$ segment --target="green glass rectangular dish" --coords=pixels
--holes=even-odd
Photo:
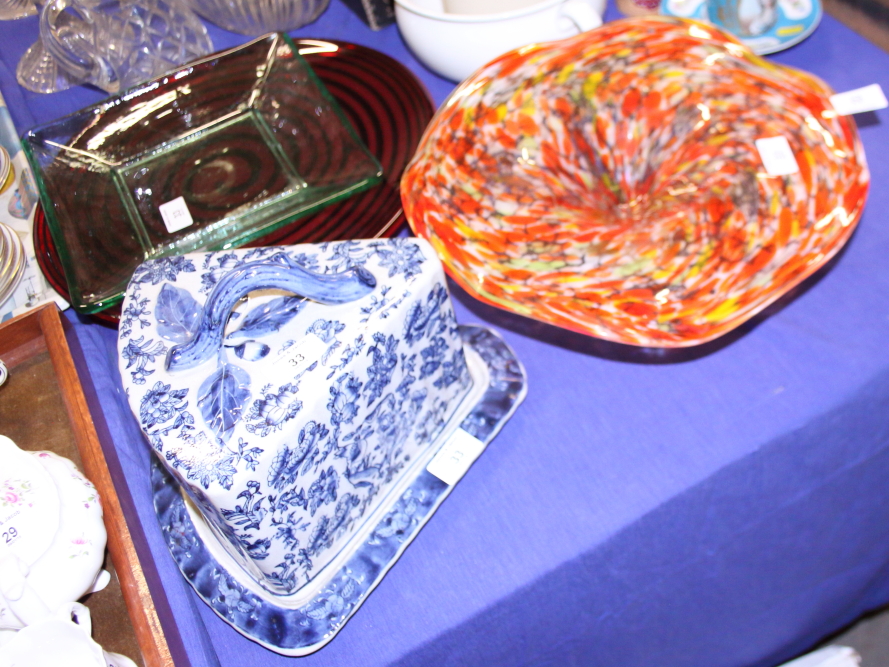
[[[119,301],[134,269],[147,259],[240,246],[283,225],[380,182],[383,169],[354,132],[338,106],[286,35],[270,34],[234,49],[214,54],[54,122],[27,131],[22,143],[34,172],[49,225],[63,263],[73,305],[83,313],[97,312]]]

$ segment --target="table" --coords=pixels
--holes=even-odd
[[[870,200],[857,232],[839,257],[804,286],[739,331],[709,345],[679,353],[629,349],[565,332],[481,305],[453,285],[459,322],[484,322],[501,332],[528,369],[529,397],[356,615],[325,649],[297,661],[276,656],[233,632],[193,595],[171,561],[152,513],[148,480],[149,452],[125,403],[116,366],[115,331],[75,317],[72,339],[88,369],[83,380],[93,388],[100,433],[123,471],[143,533],[183,643],[174,650],[193,665],[417,666],[450,665],[766,667],[788,659],[865,611],[889,601],[889,230],[885,220],[889,207],[889,115],[884,110],[858,119],[873,175]],[[889,91],[889,56],[828,16],[812,37],[774,59],[813,71],[840,91],[876,82]],[[35,35],[35,19],[0,24],[0,87],[20,130],[97,100],[101,94],[84,89],[43,97],[27,94],[14,84],[14,64]],[[394,26],[373,34],[336,0],[320,20],[296,35],[348,39],[378,48],[408,63],[440,103],[452,85],[424,70],[404,47]],[[217,48],[240,42],[239,37],[212,29]]]

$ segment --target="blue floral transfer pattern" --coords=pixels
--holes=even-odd
[[[156,259],[147,261],[137,268],[132,279],[131,283],[157,285],[162,282],[175,282],[181,272],[195,272],[195,266],[191,260],[183,256]]]
[[[174,478],[155,461],[151,473],[155,507],[169,548],[187,581],[220,618],[253,640],[283,655],[302,656],[317,650],[331,640],[374,589],[405,546],[411,542],[452,488],[421,468],[410,481],[409,487],[389,503],[383,516],[339,569],[332,573],[307,603],[295,608],[276,602],[273,596],[259,596],[249,590],[234,572],[225,571],[198,536]],[[459,427],[487,445],[521,402],[525,391],[524,370],[502,339],[482,327],[460,327],[465,344],[476,352],[488,367],[488,387]],[[345,508],[311,531],[305,522],[279,519],[276,524],[282,539],[305,547],[289,554],[277,567],[280,582],[292,581],[300,570],[306,568],[332,531],[330,527],[343,518],[354,497],[350,491],[349,496],[337,499],[337,506]],[[231,516],[245,526],[257,525],[270,515],[265,509],[285,505],[285,509],[269,509],[283,517],[287,507],[306,507],[308,497],[282,502],[280,497],[266,501],[256,486],[248,486]],[[297,477],[310,469],[317,439],[281,458],[281,469]],[[318,500],[331,502],[329,493]]]
[[[127,291],[119,343],[122,370],[132,408],[155,451],[226,541],[228,552],[272,594],[287,595],[302,589],[343,549],[353,533],[384,499],[401,472],[437,439],[472,384],[441,267],[430,245],[419,239],[400,238],[194,254],[149,262],[138,269]],[[377,282],[372,291],[348,303],[326,305],[293,295],[257,290],[235,307],[218,339],[223,342],[213,358],[187,371],[169,371],[165,363],[171,349],[192,342],[200,327],[208,297],[228,272],[283,252],[292,263],[325,277],[355,268],[369,272]],[[245,600],[226,587],[212,594],[215,600]],[[333,614],[329,601],[311,613]]]
[[[157,341],[153,339],[145,340],[145,335],[135,339],[129,339],[120,352],[121,358],[126,361],[125,371],[129,371],[133,383],[138,385],[145,384],[147,377],[155,372],[147,364],[154,364],[158,358],[166,352],[167,348],[162,341]]]

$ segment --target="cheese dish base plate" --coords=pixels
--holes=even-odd
[[[181,572],[199,596],[223,620],[246,637],[277,653],[290,656],[303,656],[320,649],[334,637],[382,579],[453,488],[427,471],[425,464],[417,467],[405,490],[395,494],[383,517],[333,575],[327,578],[321,590],[296,609],[283,598],[277,605],[268,594],[258,595],[255,586],[246,585],[247,574],[232,562],[220,563],[220,549],[212,548],[205,539],[209,529],[195,526],[202,520],[196,510],[191,511],[175,479],[153,457],[151,477],[155,508],[168,546]],[[512,351],[496,333],[484,327],[460,325],[464,347],[470,368],[482,366],[482,377],[473,377],[474,383],[483,383],[483,390],[458,427],[479,440],[484,448],[493,439],[524,398],[526,391],[525,371]],[[443,436],[429,450],[428,459],[432,458],[450,438]]]

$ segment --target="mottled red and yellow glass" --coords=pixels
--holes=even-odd
[[[761,59],[729,35],[705,24],[663,17],[620,20],[564,41],[526,47],[501,56],[463,82],[436,114],[402,180],[402,202],[413,230],[432,241],[452,277],[479,299],[511,311],[578,332],[625,344],[659,347],[685,347],[707,342],[737,327],[823,266],[848,240],[863,210],[870,177],[854,121],[833,111],[830,88],[815,76]],[[754,140],[785,136],[800,168],[796,174],[771,177],[765,170]]]

